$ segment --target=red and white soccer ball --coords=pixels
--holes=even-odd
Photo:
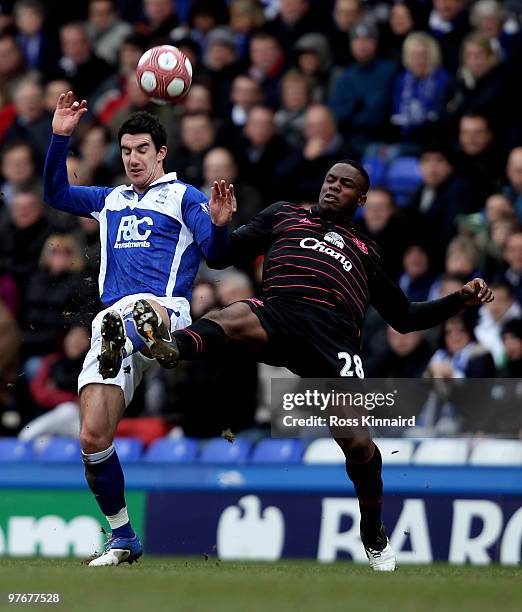
[[[154,102],[162,104],[177,102],[187,94],[192,82],[192,67],[188,58],[176,47],[168,45],[161,45],[148,50],[141,56],[136,69],[137,82],[142,91]]]

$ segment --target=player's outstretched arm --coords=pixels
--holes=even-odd
[[[75,101],[73,92],[69,91],[60,95],[53,118],[52,125],[53,133],[45,161],[43,178],[44,192],[44,201],[54,208],[82,216],[90,216],[103,208],[105,197],[111,189],[98,187],[71,187],[68,180],[66,163],[69,138],[77,126],[81,118],[87,111],[87,103],[84,99],[80,102]]]
[[[372,283],[371,302],[381,315],[393,328],[402,333],[431,328],[437,326],[467,307],[472,307],[491,302],[494,298],[493,294],[483,279],[477,278],[464,285],[462,289],[446,297],[431,301],[419,302],[410,302],[401,289],[386,275],[382,271]]]

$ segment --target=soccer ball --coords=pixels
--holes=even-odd
[[[178,101],[186,95],[192,82],[192,66],[188,58],[176,47],[168,45],[161,45],[148,50],[141,56],[136,69],[137,82],[142,91],[154,102],[161,104]]]

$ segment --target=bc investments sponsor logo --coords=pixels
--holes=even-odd
[[[113,247],[118,249],[125,248],[149,248],[152,244],[147,240],[151,233],[152,229],[145,229],[153,226],[153,221],[151,217],[145,217],[138,219],[136,215],[129,215],[121,218],[119,226],[116,240]]]

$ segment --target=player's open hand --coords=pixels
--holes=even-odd
[[[225,180],[219,181],[214,181],[211,190],[211,197],[209,203],[210,216],[213,224],[217,226],[225,226],[229,224],[232,218],[233,213],[237,210],[237,202],[235,196],[233,184],[226,185]]]
[[[59,135],[70,136],[77,126],[82,116],[86,113],[88,109],[86,100],[79,101],[75,101],[75,97],[73,91],[67,91],[69,92],[60,94],[52,122],[52,129],[53,133]]]
[[[460,292],[466,306],[477,306],[486,303],[492,302],[494,299],[493,293],[484,280],[480,278],[475,278],[463,286]]]

